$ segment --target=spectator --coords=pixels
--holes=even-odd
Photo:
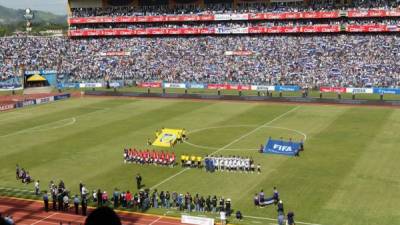
[[[287,215],[287,221],[288,225],[295,225],[294,217],[294,213],[291,211],[289,211]]]
[[[106,75],[112,80],[134,80],[139,82],[162,80],[169,82],[226,83],[275,85],[279,84],[296,85],[309,88],[324,86],[357,87],[377,86],[382,87],[394,87],[400,85],[400,62],[399,58],[400,50],[399,38],[395,35],[372,34],[298,35],[289,36],[275,35],[259,36],[222,36],[127,38],[101,38],[75,39],[26,37],[0,38],[0,55],[7,60],[0,61],[0,77],[6,78],[14,76],[18,73],[19,65],[25,65],[26,70],[57,70],[60,82],[103,81]],[[99,52],[121,51],[121,49],[135,56],[134,58],[117,56],[101,56]],[[224,55],[228,51],[243,51],[251,54],[247,56],[234,55],[230,56]]]
[[[44,207],[45,211],[48,212],[49,210],[49,199],[47,191],[45,191],[43,195]]]
[[[73,199],[74,203],[75,214],[77,214],[78,216],[79,212],[79,206],[80,200],[78,196],[79,195],[75,195],[74,200]],[[82,198],[84,198],[83,196]]]
[[[278,215],[278,225],[285,225],[285,219],[283,213],[279,212]]]
[[[36,181],[34,187],[35,185],[35,195],[39,195],[40,193],[40,183],[39,182],[41,181],[38,180]]]
[[[85,225],[96,225],[100,224],[115,225],[121,225],[121,223],[120,219],[116,213],[111,209],[107,207],[101,207],[96,209],[86,218]]]

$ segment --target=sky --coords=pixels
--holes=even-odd
[[[60,15],[66,15],[67,13],[67,0],[0,0],[0,5],[10,8],[17,9],[23,9],[30,8],[33,10],[39,10],[51,12]]]

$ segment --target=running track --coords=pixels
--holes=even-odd
[[[86,217],[73,214],[75,209],[70,209],[69,213],[54,211],[45,212],[43,209],[43,203],[39,201],[18,199],[16,198],[0,197],[0,212],[2,216],[11,215],[13,218],[16,225],[60,225],[60,221],[63,224],[79,225],[84,223]],[[136,213],[123,212],[117,211],[120,217],[123,225],[181,225],[180,220],[177,218],[153,215]]]

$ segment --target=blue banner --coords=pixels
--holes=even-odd
[[[188,83],[186,84],[187,88],[192,88],[201,89],[205,89],[206,87],[206,85],[201,83]]]
[[[54,96],[54,99],[55,101],[60,100],[66,99],[70,98],[70,94],[68,93],[66,94],[65,94]]]
[[[400,89],[392,88],[373,88],[373,93],[376,94],[394,94],[399,95],[400,93]]]
[[[53,74],[57,74],[57,71],[55,70],[40,70],[36,71],[25,71],[25,76],[33,75],[35,74],[46,75]]]
[[[57,87],[60,89],[69,88],[73,88],[78,89],[80,88],[80,84],[78,83],[58,83]]]
[[[16,89],[16,90],[21,89],[22,89],[22,83],[21,83],[19,78],[17,77],[13,77],[11,78],[0,82],[0,90],[4,90],[6,91]]]
[[[300,91],[300,87],[298,86],[275,86],[275,91],[280,92],[278,91],[287,92],[293,92]]]
[[[301,142],[286,141],[280,140],[276,140],[269,138],[271,139],[268,139],[263,152],[265,153],[278,154],[291,156],[295,156],[298,152],[300,150]]]
[[[35,105],[36,103],[36,99],[26,99],[28,100],[24,100],[22,103],[22,106],[20,107],[30,106],[31,105]]]

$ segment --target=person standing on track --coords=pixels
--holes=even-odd
[[[87,202],[86,198],[82,198],[81,202],[82,214],[84,216],[86,216],[87,206]],[[98,200],[101,201],[101,199]]]
[[[97,194],[97,207],[101,207],[103,205],[102,202],[102,193],[100,189],[98,189]]]
[[[46,190],[43,196],[44,206],[45,211],[48,212],[49,210],[49,198]]]
[[[52,201],[52,210],[57,211],[57,188],[53,188],[51,191]]]
[[[140,174],[138,172],[136,176],[137,189],[140,190],[141,186],[142,178]]]
[[[79,205],[80,201],[78,195],[75,195],[74,200],[74,202],[75,214],[77,214],[78,216],[79,212]],[[84,198],[86,197],[81,197]]]

